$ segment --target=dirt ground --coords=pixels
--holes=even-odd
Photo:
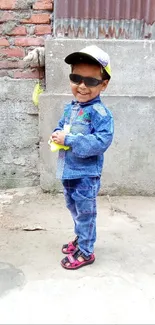
[[[155,323],[155,203],[155,197],[120,197],[98,196],[98,203],[97,239],[95,251],[96,259],[94,264],[75,271],[66,271],[59,265],[62,258],[61,246],[74,237],[72,220],[65,206],[63,195],[52,195],[48,193],[43,193],[39,186],[34,188],[16,189],[0,191],[0,324],[37,324],[47,323],[52,324],[96,324],[138,324]]]

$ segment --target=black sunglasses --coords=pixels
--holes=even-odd
[[[83,82],[84,82],[85,86],[90,87],[94,87],[98,86],[98,85],[103,83],[103,80],[99,80],[95,78],[91,77],[84,77],[80,75],[71,73],[69,76],[71,82],[72,82],[78,85]]]

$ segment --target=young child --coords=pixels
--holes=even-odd
[[[95,261],[94,248],[94,244],[96,240],[96,199],[100,186],[100,180],[104,159],[104,153],[111,144],[113,137],[113,118],[111,113],[102,103],[100,97],[100,93],[106,89],[111,76],[110,60],[108,54],[96,46],[92,45],[85,48],[78,52],[72,53],[65,58],[65,62],[71,66],[70,83],[71,90],[75,98],[71,103],[66,105],[63,115],[52,135],[51,138],[54,143],[67,146],[67,150],[59,150],[58,167],[58,176],[62,181],[67,208],[70,210],[74,223],[74,229],[76,237],[73,241],[63,245],[62,250],[63,254],[68,254],[61,262],[62,266],[67,269],[74,270],[92,263]]]

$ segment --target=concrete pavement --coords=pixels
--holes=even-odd
[[[48,193],[43,193],[38,187],[30,188],[0,191],[0,324],[69,324],[155,324],[155,243],[154,239],[155,231],[155,197],[118,197],[98,196],[98,219],[97,228],[98,236],[95,249],[96,259],[95,263],[75,271],[64,270],[60,265],[60,261],[63,256],[61,252],[62,244],[73,238],[72,221],[65,207],[63,195],[52,196]]]

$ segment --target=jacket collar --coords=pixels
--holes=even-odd
[[[73,105],[78,104],[83,107],[85,106],[89,106],[94,104],[98,102],[101,102],[100,96],[98,96],[93,99],[87,102],[79,102],[75,100],[74,101],[73,99],[71,104]]]

